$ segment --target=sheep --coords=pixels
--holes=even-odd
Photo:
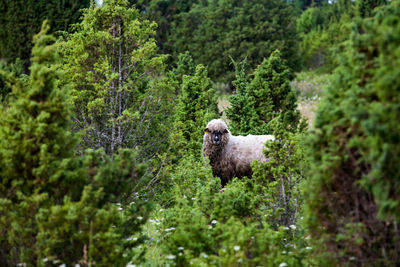
[[[204,156],[208,157],[212,169],[213,175],[219,177],[221,180],[221,185],[224,186],[234,177],[240,178],[246,176],[250,178],[252,174],[251,163],[255,160],[263,162],[267,161],[263,153],[264,146],[267,141],[274,141],[274,135],[259,135],[233,136],[230,132],[225,122],[221,119],[214,119],[209,122],[204,130],[203,143],[203,147],[202,151]]]

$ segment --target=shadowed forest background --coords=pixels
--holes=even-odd
[[[39,1],[1,0],[0,8],[0,266],[346,266],[400,266],[400,60],[400,0],[365,0],[310,1],[306,0],[142,0],[106,0],[101,4],[89,0]],[[202,156],[203,131],[209,120],[223,117],[233,135],[273,134],[276,141],[267,143],[264,153],[269,162],[252,162],[253,178],[233,179],[224,188]]]

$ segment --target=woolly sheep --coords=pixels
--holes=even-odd
[[[220,177],[222,186],[225,186],[228,181],[235,177],[251,177],[252,173],[252,170],[250,165],[252,161],[256,160],[264,162],[267,161],[263,153],[264,146],[267,141],[274,141],[274,136],[270,135],[259,135],[233,136],[230,132],[225,122],[221,119],[215,119],[210,121],[204,131],[203,142],[203,155],[209,158],[210,163],[214,176]]]

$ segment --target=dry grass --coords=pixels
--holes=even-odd
[[[309,128],[313,125],[315,117],[315,113],[317,108],[317,106],[319,99],[315,100],[300,100],[298,103],[298,109],[303,117],[307,119]]]

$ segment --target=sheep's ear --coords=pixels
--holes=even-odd
[[[225,128],[224,133],[228,133],[228,129],[226,129]]]
[[[205,128],[204,131],[205,134],[208,134],[209,132],[208,128]]]

